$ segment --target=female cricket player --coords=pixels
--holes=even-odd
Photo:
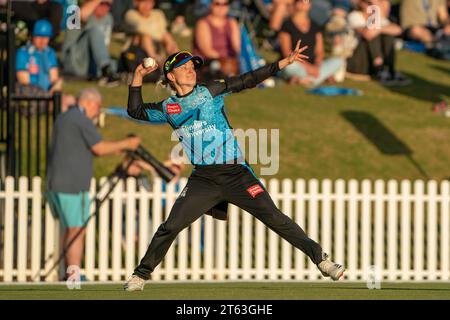
[[[284,59],[239,76],[214,81],[207,85],[197,84],[196,70],[203,65],[203,59],[186,51],[182,51],[171,55],[166,60],[163,67],[165,81],[177,93],[160,102],[144,103],[141,94],[142,78],[157,69],[157,65],[147,68],[141,64],[136,68],[129,92],[127,112],[131,117],[153,123],[167,123],[175,130],[184,149],[195,168],[188,180],[187,185],[176,200],[167,219],[157,230],[144,256],[124,286],[127,291],[143,290],[145,281],[161,261],[178,234],[202,215],[207,212],[217,216],[226,214],[227,203],[231,203],[249,212],[283,238],[306,254],[318,267],[322,274],[336,280],[342,277],[345,270],[343,266],[331,262],[318,243],[309,238],[297,224],[277,208],[267,191],[258,179],[243,157],[226,115],[224,105],[224,96],[245,89],[252,88],[295,61],[303,62],[308,57],[301,54],[307,47],[300,48],[300,40],[291,54]]]

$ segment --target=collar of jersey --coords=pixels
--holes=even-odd
[[[175,95],[179,98],[181,98],[186,97],[193,93],[195,90],[197,86],[196,84],[193,89],[189,92],[183,95],[178,95],[178,93]]]

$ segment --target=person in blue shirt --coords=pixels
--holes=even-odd
[[[225,112],[224,97],[229,94],[256,87],[260,83],[296,61],[301,62],[308,58],[301,53],[308,47],[300,48],[299,40],[291,54],[279,61],[238,76],[217,80],[207,85],[197,84],[196,70],[203,65],[203,59],[186,51],[181,51],[168,57],[163,66],[165,81],[177,93],[160,102],[144,103],[141,94],[142,78],[157,69],[157,65],[146,69],[142,64],[137,67],[129,90],[128,103],[128,113],[131,117],[153,123],[167,123],[175,130],[186,153],[195,167],[186,185],[175,202],[167,219],[157,230],[144,256],[124,286],[127,291],[143,290],[145,282],[156,267],[161,261],[178,234],[205,213],[209,213],[223,219],[226,214],[227,204],[231,203],[252,214],[280,236],[305,253],[318,267],[324,276],[329,276],[334,280],[341,278],[345,270],[343,266],[331,262],[318,243],[308,237],[300,226],[278,209],[267,191],[244,159]]]
[[[33,85],[38,87],[47,92],[52,92],[56,90],[61,90],[61,80],[59,76],[57,59],[55,51],[49,46],[49,42],[52,35],[52,26],[48,20],[42,19],[36,22],[33,28],[31,42],[17,50],[16,55],[16,74],[19,85]]]

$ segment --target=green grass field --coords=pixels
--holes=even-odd
[[[450,283],[382,283],[379,290],[368,290],[365,283],[325,282],[317,283],[283,282],[279,283],[261,282],[251,282],[221,283],[165,283],[147,284],[144,292],[124,292],[121,284],[82,284],[80,290],[70,290],[64,285],[0,285],[0,300],[35,299],[72,299],[76,300],[113,299],[146,299],[169,300],[279,300],[285,299],[294,300],[357,300],[361,299],[370,300],[434,299],[450,300]]]
[[[280,164],[278,178],[383,179],[446,179],[450,177],[448,162],[450,151],[448,144],[450,140],[450,119],[432,112],[432,107],[442,96],[450,101],[450,63],[436,60],[412,52],[400,51],[398,58],[398,68],[414,82],[408,87],[384,87],[375,82],[358,82],[347,80],[338,86],[361,89],[365,94],[361,97],[324,97],[308,94],[305,89],[281,83],[275,89],[252,89],[226,98],[226,105],[230,121],[234,128],[263,128],[280,130]],[[106,127],[101,130],[105,139],[120,139],[131,131],[143,137],[143,144],[160,159],[166,159],[176,142],[170,141],[171,131],[168,125],[152,126],[133,122],[112,116],[106,116]],[[104,106],[127,107],[127,87],[122,85],[113,89],[99,88],[104,96]],[[97,158],[95,172],[97,177],[109,174],[120,161],[119,156]],[[168,93],[151,85],[144,85],[144,101],[155,101],[166,97]],[[76,94],[83,87],[96,85],[88,82],[66,82],[65,92]],[[256,173],[260,173],[260,165],[255,165]],[[189,166],[183,174],[189,175]],[[269,62],[277,57],[272,56]]]

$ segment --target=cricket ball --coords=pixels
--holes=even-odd
[[[146,68],[150,68],[154,67],[156,63],[155,59],[154,59],[150,57],[143,59],[143,66]]]

